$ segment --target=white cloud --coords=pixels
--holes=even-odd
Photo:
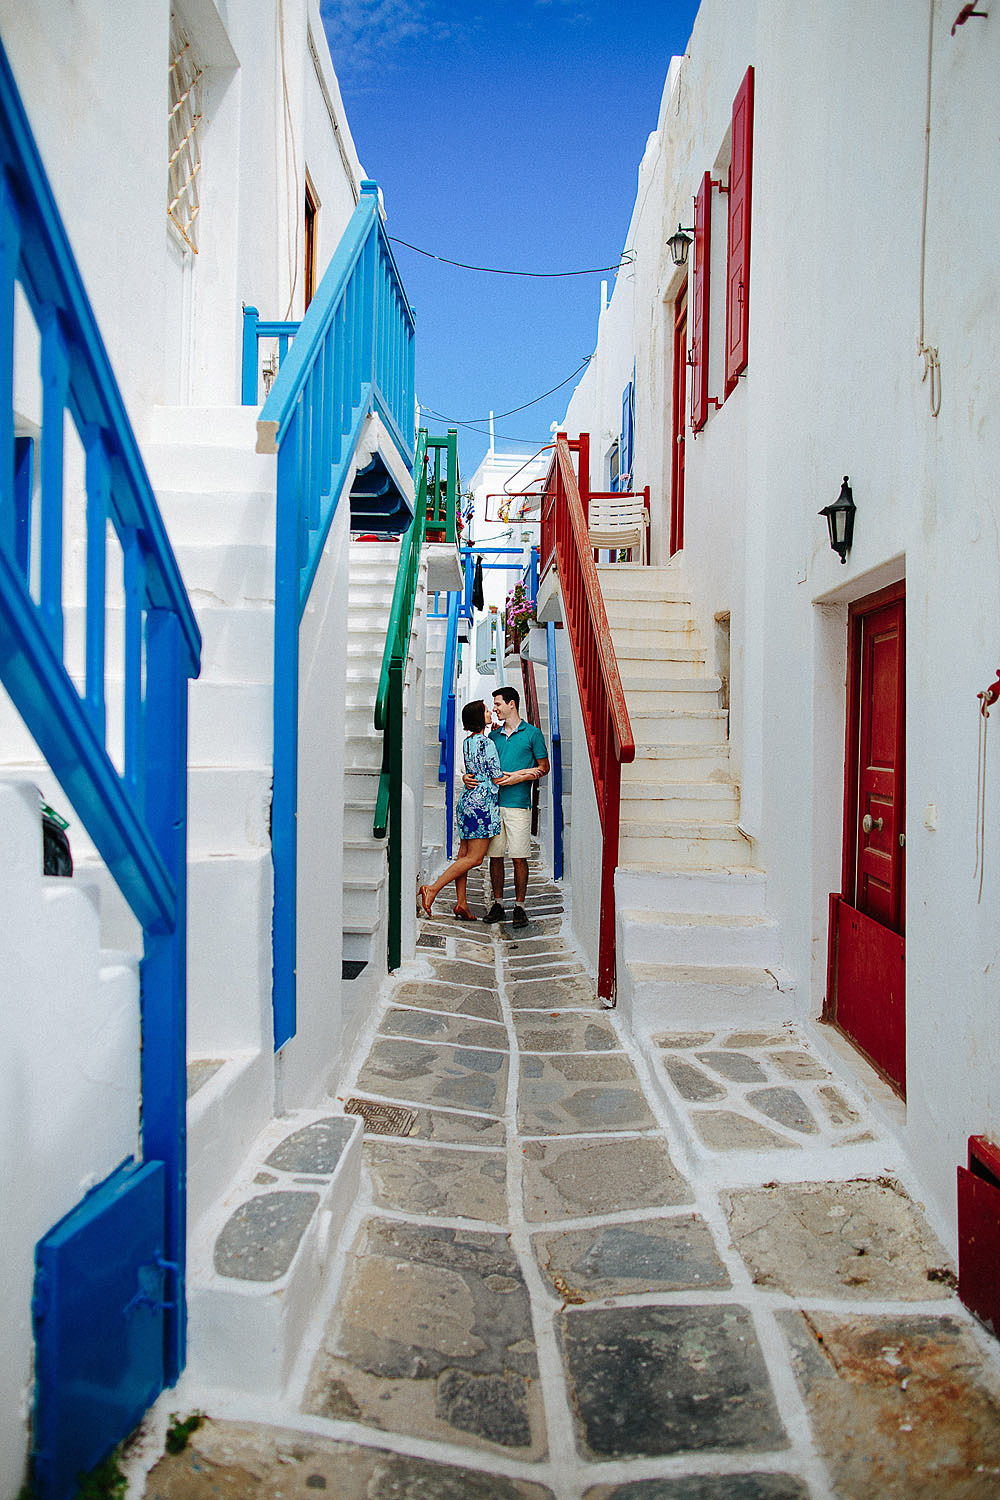
[[[338,79],[357,85],[373,81],[375,75],[393,67],[400,50],[416,42],[444,43],[453,35],[453,29],[447,22],[434,16],[426,0],[321,0],[321,13]]]

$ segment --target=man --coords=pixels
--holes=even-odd
[[[488,923],[503,921],[505,913],[503,905],[505,856],[509,856],[513,863],[515,898],[512,919],[513,927],[524,927],[529,922],[523,904],[526,897],[530,849],[531,787],[550,770],[546,744],[540,730],[519,718],[519,692],[508,685],[493,693],[494,714],[501,721],[492,731],[491,738],[496,747],[504,777],[498,785],[501,832],[489,843],[490,875],[494,902],[484,919]]]

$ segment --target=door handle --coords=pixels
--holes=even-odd
[[[906,843],[906,836],[904,832],[900,832],[898,836],[898,840],[900,848],[904,848]]]
[[[866,813],[862,820],[862,828],[865,833],[870,833],[873,829],[877,831],[881,831],[883,827],[883,820],[881,817],[877,819],[873,819],[871,815]]]

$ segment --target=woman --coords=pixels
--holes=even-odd
[[[500,831],[497,785],[504,779],[496,748],[485,733],[487,712],[483,701],[466,704],[462,711],[462,725],[469,733],[463,746],[466,774],[476,777],[476,785],[462,792],[456,810],[458,831],[461,840],[458,857],[431,886],[420,886],[420,903],[425,915],[431,916],[433,900],[442,888],[454,880],[456,888],[455,916],[463,920],[476,920],[467,905],[467,873],[482,864],[490,839]]]

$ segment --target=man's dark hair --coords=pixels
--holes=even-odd
[[[483,733],[486,723],[486,707],[481,699],[467,704],[462,708],[462,721],[463,727],[472,733]]]
[[[494,690],[493,697],[500,696],[507,704],[512,703],[519,712],[520,697],[518,691],[514,688],[510,686],[504,686]]]

